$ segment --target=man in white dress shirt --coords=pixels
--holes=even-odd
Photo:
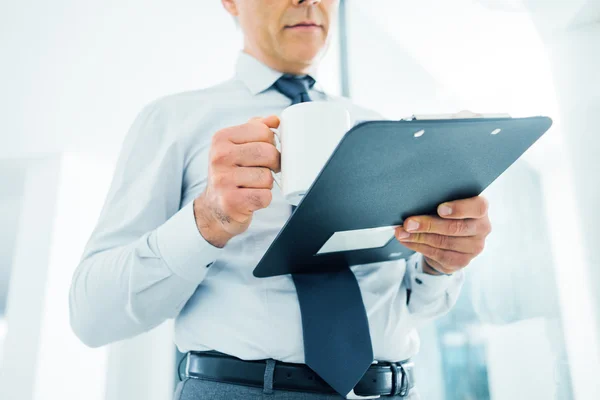
[[[140,334],[171,318],[175,318],[175,341],[181,352],[187,352],[186,379],[178,384],[177,399],[271,398],[276,399],[330,399],[357,396],[393,396],[417,398],[410,359],[419,349],[418,325],[444,314],[456,303],[464,278],[463,268],[481,252],[491,228],[485,199],[478,197],[440,205],[437,216],[414,216],[396,231],[396,239],[417,252],[411,259],[351,267],[352,277],[360,289],[362,315],[368,316],[368,356],[377,361],[349,385],[350,393],[305,359],[302,312],[297,293],[297,282],[290,276],[257,279],[251,272],[292,212],[273,182],[271,171],[279,171],[279,157],[270,128],[278,127],[280,112],[294,102],[317,100],[344,103],[355,120],[380,119],[377,114],[352,104],[348,99],[326,95],[315,81],[315,69],[326,48],[338,8],[336,0],[221,0],[226,10],[237,18],[244,35],[244,47],[239,56],[234,78],[211,88],[164,97],[144,107],[126,136],[103,210],[73,278],[70,294],[71,326],[80,339],[89,346],[96,347]],[[289,85],[304,88],[290,95]],[[345,365],[337,366],[343,380]]]

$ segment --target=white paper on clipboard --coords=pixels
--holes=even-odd
[[[366,249],[379,248],[384,246],[394,237],[394,233],[398,225],[393,226],[388,226],[355,230],[335,232],[324,244],[316,254],[317,255],[345,251],[362,250]]]

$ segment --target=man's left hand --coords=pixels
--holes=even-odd
[[[491,225],[488,215],[488,202],[484,197],[478,196],[473,198],[454,201],[441,204],[437,210],[439,217],[426,215],[409,217],[404,222],[403,226],[396,228],[395,233],[396,238],[406,247],[420,253],[424,256],[423,271],[432,275],[451,274],[465,267],[477,256],[483,251],[486,238],[491,233]]]

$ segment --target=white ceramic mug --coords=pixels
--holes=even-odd
[[[279,141],[278,148],[281,153],[281,172],[273,175],[285,199],[292,205],[297,205],[314,181],[344,135],[352,127],[350,113],[342,104],[331,102],[315,101],[295,104],[287,108],[281,113],[279,129],[273,129]]]

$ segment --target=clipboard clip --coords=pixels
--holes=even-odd
[[[427,120],[441,120],[464,119],[475,119],[479,118],[484,119],[508,119],[512,118],[509,114],[505,113],[486,114],[482,113],[476,113],[466,110],[464,110],[454,114],[415,114],[402,120],[408,121]]]

